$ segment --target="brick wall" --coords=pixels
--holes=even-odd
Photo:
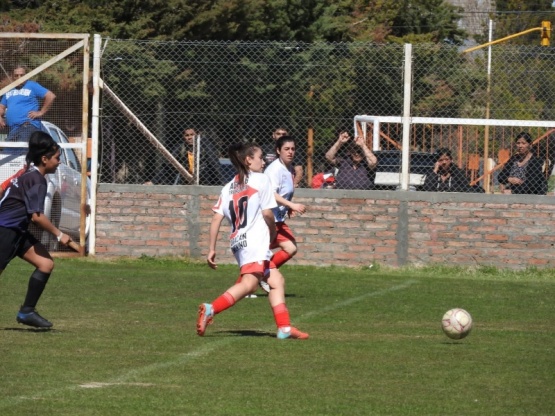
[[[465,266],[474,265],[488,265],[513,268],[538,267],[554,267],[555,223],[555,199],[551,196],[533,196],[366,191],[318,190],[303,189],[296,191],[295,200],[309,206],[307,214],[287,221],[298,239],[299,251],[290,264],[366,266],[375,263],[396,267],[409,264],[419,265],[437,263]],[[158,186],[101,184],[97,195],[96,256],[163,256],[170,255],[203,258],[207,250],[207,234],[212,214],[211,209],[221,188],[189,186]],[[218,261],[222,263],[235,263],[226,240],[229,228],[222,226],[218,246]]]

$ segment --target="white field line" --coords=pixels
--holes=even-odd
[[[169,367],[174,367],[185,364],[209,354],[214,351],[226,346],[241,339],[243,337],[228,337],[217,341],[206,344],[197,349],[181,355],[174,360],[162,363],[157,363],[132,370],[110,380],[102,382],[85,382],[81,384],[68,386],[40,392],[31,396],[26,396],[6,397],[0,398],[0,409],[16,405],[21,402],[31,400],[37,400],[64,395],[64,396],[69,392],[76,390],[96,388],[103,388],[117,386],[153,386],[149,383],[140,383],[132,381],[138,377],[146,374],[159,371]],[[305,321],[311,317],[321,315],[350,305],[368,298],[377,297],[408,288],[418,282],[415,280],[409,280],[389,288],[367,293],[328,306],[315,311],[306,313],[299,317],[295,318],[296,322]]]

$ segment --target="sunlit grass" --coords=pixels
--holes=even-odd
[[[237,266],[223,265],[215,272],[200,262],[146,257],[107,262],[92,259],[60,260],[37,309],[55,324],[53,331],[38,331],[16,324],[15,314],[24,294],[31,267],[16,259],[0,278],[0,415],[9,415],[301,415],[431,415],[462,414],[466,415],[555,414],[553,383],[555,333],[550,324],[555,312],[555,272],[548,270],[509,271],[479,267],[471,269],[438,266],[391,269],[377,265],[358,269],[286,266],[282,269],[287,281],[287,300],[293,323],[312,335],[308,341],[277,341],[271,311],[262,292],[257,299],[245,299],[217,317],[202,339],[195,334],[197,304],[213,300],[236,280]],[[451,307],[463,307],[471,313],[476,324],[468,339],[452,341],[441,333],[441,316]]]

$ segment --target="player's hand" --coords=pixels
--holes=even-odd
[[[0,128],[4,128],[6,127],[6,123],[4,118],[2,116],[0,119]]]
[[[60,241],[63,245],[67,246],[72,240],[70,236],[64,233],[63,232]]]
[[[306,212],[306,208],[305,205],[295,203],[291,205],[290,212],[291,210],[293,214],[297,214],[301,215],[305,213]]]
[[[209,251],[209,252],[207,256],[207,263],[211,269],[217,269],[217,265],[215,261],[216,254],[213,250]]]

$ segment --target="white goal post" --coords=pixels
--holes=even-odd
[[[414,138],[413,129],[417,125],[431,130],[436,126],[450,126],[459,128],[470,127],[479,128],[485,130],[493,128],[526,129],[532,128],[542,130],[537,134],[533,135],[535,144],[546,138],[551,134],[555,134],[555,120],[542,121],[532,120],[475,119],[463,118],[409,117],[408,127],[403,124],[404,118],[400,116],[390,116],[358,115],[354,118],[354,130],[358,135],[362,135],[370,141],[374,151],[382,150],[384,139],[399,149],[410,149],[410,143],[403,143],[404,140],[410,140]],[[482,152],[483,160],[490,160],[489,149],[491,140],[490,135],[486,133],[481,142],[474,143]],[[384,134],[383,125],[396,125],[403,133],[400,140],[396,142]],[[409,170],[409,158],[403,158],[401,177],[401,190],[409,190],[408,174]],[[484,171],[484,182],[489,188],[490,176],[495,168],[489,165]],[[457,145],[462,149],[466,144],[461,137],[461,143]],[[405,127],[409,129],[409,134],[404,134]]]

